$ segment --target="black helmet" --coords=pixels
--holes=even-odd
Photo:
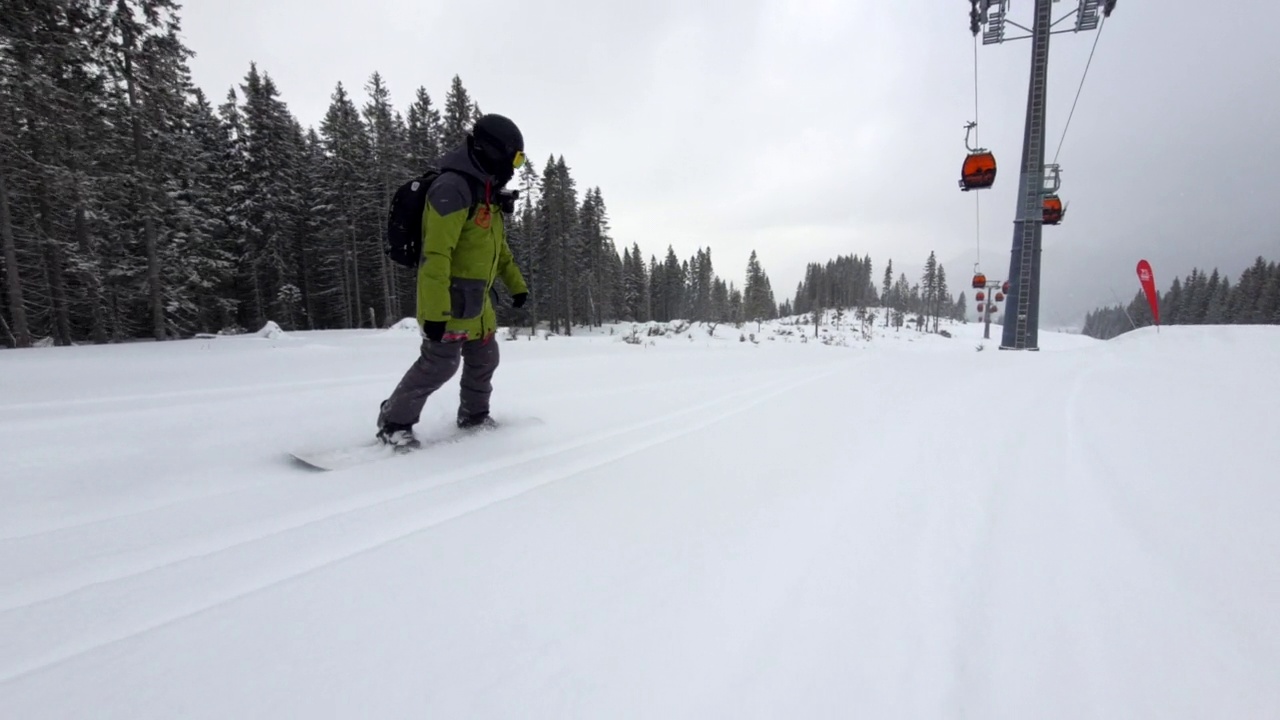
[[[513,121],[504,116],[495,114],[485,114],[476,121],[471,133],[473,149],[482,166],[487,172],[500,177],[505,175],[509,177],[514,167],[522,164],[524,145],[522,133]]]

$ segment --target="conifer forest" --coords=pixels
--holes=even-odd
[[[1280,324],[1280,266],[1259,256],[1252,265],[1244,270],[1234,285],[1216,269],[1208,273],[1197,268],[1184,278],[1174,278],[1167,291],[1159,296],[1158,306],[1161,325]],[[1148,301],[1139,291],[1127,306],[1117,305],[1096,310],[1087,315],[1082,333],[1100,339],[1109,339],[1136,328],[1151,326],[1154,321]]]
[[[317,127],[305,127],[292,115],[267,69],[250,63],[240,83],[211,95],[192,83],[177,4],[171,0],[7,0],[0,46],[0,345],[15,347],[176,339],[202,334],[252,332],[272,320],[285,329],[383,328],[415,313],[415,277],[383,255],[387,211],[392,193],[462,141],[481,108],[456,74],[441,96],[419,86],[403,107],[377,71],[358,89],[335,84],[327,112]],[[511,184],[521,195],[509,224],[511,248],[531,287],[530,301],[519,314],[500,302],[503,322],[547,326],[556,333],[613,321],[685,320],[737,322],[832,309],[886,305],[885,321],[963,319],[965,304],[947,291],[945,271],[931,254],[923,275],[913,282],[887,264],[882,285],[872,281],[871,257],[851,255],[810,265],[793,298],[779,301],[754,251],[739,283],[716,274],[709,246],[687,257],[613,239],[603,189],[575,178],[565,157],[549,152],[542,162],[528,161]]]

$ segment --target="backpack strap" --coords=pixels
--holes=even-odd
[[[465,173],[451,169],[439,169],[427,189],[428,195],[431,186],[447,173],[450,173],[461,177],[468,187],[468,189],[472,196],[472,201],[468,209],[467,220],[471,220],[475,215],[478,206],[480,202],[480,198],[483,194],[483,189],[478,187],[479,181],[473,177]]]

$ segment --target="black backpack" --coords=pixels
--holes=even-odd
[[[392,197],[388,217],[385,253],[392,261],[409,268],[418,268],[421,259],[423,231],[422,223],[428,190],[432,183],[444,172],[436,168],[431,168],[418,177],[406,182],[396,190]],[[473,202],[468,213],[468,220],[474,213],[477,205]]]

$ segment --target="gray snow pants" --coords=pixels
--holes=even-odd
[[[379,418],[379,428],[388,425],[411,426],[417,423],[427,398],[452,378],[461,364],[459,419],[479,418],[488,414],[493,375],[499,363],[498,339],[492,335],[482,340],[439,342],[424,338],[419,357],[405,374],[389,398],[383,402]]]

